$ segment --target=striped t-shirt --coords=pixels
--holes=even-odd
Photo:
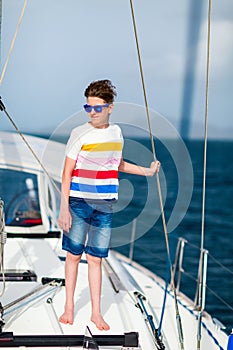
[[[93,127],[90,123],[86,123],[83,125],[75,128],[72,131],[66,147],[66,156],[77,161],[73,171],[70,188],[70,196],[88,199],[105,199],[112,200],[118,198],[118,189],[119,185],[118,178],[118,168],[122,157],[123,139],[121,130],[116,124],[111,124],[106,128],[102,129]]]

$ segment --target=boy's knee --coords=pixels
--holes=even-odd
[[[74,262],[79,263],[81,259],[82,254],[80,255],[75,255],[68,252],[67,255],[66,259]]]
[[[102,258],[90,255],[91,254],[86,254],[86,257],[88,264],[97,264],[95,265],[101,264],[102,260]]]

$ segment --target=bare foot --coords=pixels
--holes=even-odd
[[[110,327],[104,320],[101,314],[97,314],[99,315],[92,315],[91,320],[94,324],[95,322],[96,327],[100,330],[109,330],[110,328]]]
[[[68,324],[72,325],[74,320],[74,315],[73,308],[71,309],[65,308],[65,309],[64,313],[60,316],[59,321],[60,322],[64,324]]]

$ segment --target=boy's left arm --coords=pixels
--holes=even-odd
[[[160,162],[158,161],[153,161],[150,166],[149,168],[145,167],[144,167],[127,162],[122,159],[121,160],[120,164],[118,168],[119,171],[137,175],[148,176],[153,176],[155,173],[159,172],[160,166]]]

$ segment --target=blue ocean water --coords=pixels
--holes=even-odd
[[[183,180],[178,179],[183,176],[179,172],[185,172],[188,166],[185,159],[182,167],[182,150],[177,149],[178,155],[175,160],[170,151],[176,147],[175,141],[170,141],[169,146],[159,141],[155,141],[156,156],[162,163],[161,180],[161,190],[167,193],[163,197],[165,221],[169,222],[181,186],[193,184],[190,203],[187,207],[189,191],[180,198],[182,202],[177,213],[174,213],[175,219],[179,224],[168,233],[170,251],[172,259],[174,258],[178,238],[182,237],[186,239],[183,262],[183,271],[180,289],[194,300],[195,296],[200,252],[201,238],[202,237],[203,246],[208,252],[208,263],[206,301],[205,309],[214,317],[221,321],[225,325],[228,335],[233,325],[233,303],[232,299],[233,285],[233,184],[233,141],[208,141],[207,146],[206,189],[205,193],[204,228],[202,232],[203,167],[203,160],[204,148],[203,141],[195,140],[185,142],[192,166],[193,180],[189,169]],[[163,278],[167,279],[167,248],[165,242],[164,228],[159,210],[158,192],[156,190],[156,180],[152,186],[145,177],[120,173],[120,179],[119,202],[116,206],[113,220],[114,224],[112,245],[117,251],[129,256],[130,246],[131,228],[133,224],[133,220],[136,219],[136,239],[134,243],[134,259]],[[151,147],[149,140],[138,139],[133,150],[130,142],[127,150],[127,141],[126,141],[124,157],[128,160],[148,167],[150,157],[145,150]],[[148,199],[148,193],[154,187],[154,199]],[[155,223],[150,217],[154,215],[157,217]],[[181,160],[181,164],[177,164],[177,159]],[[185,213],[182,219],[182,208]]]

